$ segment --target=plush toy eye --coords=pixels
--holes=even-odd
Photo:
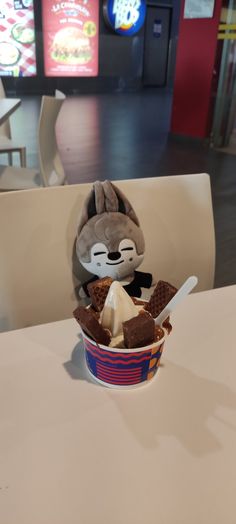
[[[126,238],[122,240],[121,241],[119,245],[118,250],[123,253],[123,254],[125,257],[125,253],[128,252],[132,251],[132,255],[135,251],[136,253],[136,247],[134,241],[130,238]],[[128,256],[128,253],[127,254]]]
[[[105,244],[103,243],[97,243],[93,245],[91,249],[91,257],[97,257],[102,256],[103,258],[105,254],[105,257],[108,253],[108,250]]]

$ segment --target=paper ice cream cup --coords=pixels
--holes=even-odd
[[[111,388],[128,389],[136,387],[148,382],[154,377],[158,369],[167,333],[163,328],[164,336],[159,340],[154,342],[148,346],[130,349],[110,347],[98,344],[82,331],[87,366],[90,373],[94,379],[104,385]]]

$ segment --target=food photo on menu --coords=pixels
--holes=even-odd
[[[34,16],[34,9],[33,0],[0,0],[0,76],[36,76],[35,35]]]
[[[92,51],[90,43],[90,39],[77,27],[65,27],[67,28],[60,29],[55,35],[53,39],[51,56],[54,61],[58,63],[67,64],[84,64],[90,61],[92,57]]]
[[[68,2],[56,2],[53,0],[44,0],[42,3],[43,27],[44,63],[45,76],[96,76],[98,73],[98,66],[99,2],[94,2],[94,0],[76,0]]]

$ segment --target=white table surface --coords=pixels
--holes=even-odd
[[[79,338],[79,327],[73,319],[1,334],[0,339],[0,523],[6,524],[236,524],[236,286],[190,295],[172,316],[173,331],[166,344],[160,369],[150,384],[131,391],[111,390],[91,382],[85,372]]]
[[[11,115],[21,104],[21,100],[19,99],[4,98],[0,99],[0,125],[2,125]]]

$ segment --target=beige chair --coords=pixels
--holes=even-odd
[[[66,98],[66,95],[61,91],[57,89],[55,91],[55,98],[64,99]]]
[[[0,191],[6,191],[38,188],[44,186],[55,186],[64,184],[66,180],[64,169],[58,151],[55,130],[56,121],[60,110],[64,100],[59,98],[44,96],[42,98],[38,129],[38,150],[40,170],[35,169],[23,168],[12,166],[4,166],[0,165]]]
[[[55,127],[59,112],[65,98],[60,98],[45,96],[43,95],[39,120],[38,141],[38,146],[40,170],[44,186],[55,186],[64,184],[66,179],[64,170],[58,150],[55,131]]]
[[[8,154],[8,161],[11,166],[13,162],[13,153],[15,152],[19,153],[20,157],[20,163],[21,167],[26,167],[26,147],[23,145],[18,143],[14,140],[12,138],[10,122],[8,118],[0,127],[0,154]],[[0,98],[5,98],[5,92],[3,84],[0,77]]]
[[[43,188],[36,191],[25,191],[5,193],[0,194],[0,236],[1,240],[0,263],[0,326],[2,331],[71,317],[77,302],[75,290],[78,283],[90,277],[75,261],[73,249],[79,215],[85,198],[91,188],[91,184],[80,184],[53,188]],[[164,279],[179,287],[190,274],[197,274],[199,281],[196,290],[205,290],[213,287],[215,258],[215,242],[210,183],[208,174],[198,174],[167,177],[127,180],[115,182],[119,188],[125,192],[139,217],[146,241],[145,260],[139,269],[151,272],[155,280]]]

